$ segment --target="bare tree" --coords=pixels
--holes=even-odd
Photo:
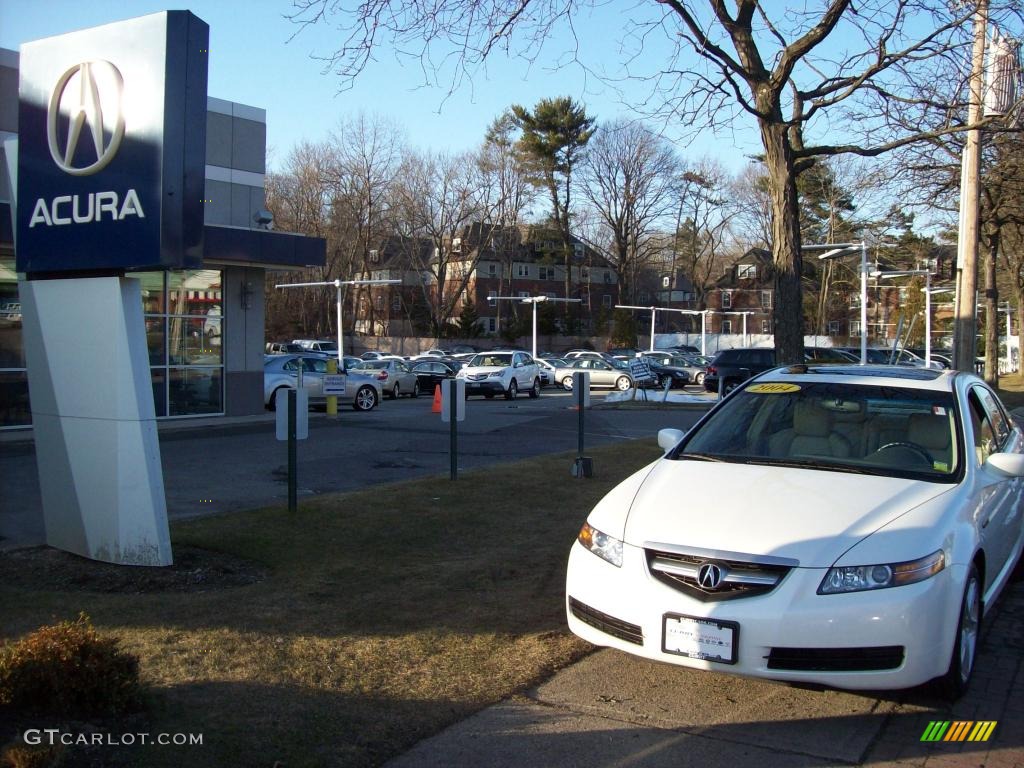
[[[392,231],[391,215],[395,194],[395,180],[404,156],[405,142],[401,129],[391,120],[383,117],[359,114],[340,122],[332,133],[330,145],[332,162],[325,171],[325,180],[331,188],[332,240],[329,244],[329,259],[333,259],[332,276],[344,279],[371,272],[370,252],[378,248]],[[352,303],[357,305],[368,290],[368,286],[353,286],[355,290]],[[368,311],[371,324],[375,321],[376,308],[371,300]],[[349,303],[349,286],[343,287],[343,301]]]
[[[282,171],[268,175],[266,186],[266,203],[274,218],[277,229],[319,237],[330,238],[330,203],[332,194],[328,170],[332,162],[330,148],[324,144],[301,143],[290,152]],[[268,284],[266,298],[267,329],[273,336],[292,337],[297,334],[323,336],[329,332],[331,315],[325,293],[312,289],[280,292]],[[304,271],[302,282],[325,281],[336,267],[329,249],[327,266]]]
[[[423,300],[429,309],[431,330],[438,337],[444,336],[476,267],[481,251],[456,242],[468,228],[484,220],[489,231],[477,235],[482,242],[489,239],[491,224],[491,190],[481,173],[478,155],[470,153],[457,155],[409,153],[402,165],[395,222],[399,232],[409,242],[427,241],[432,248],[417,248],[411,253],[421,274],[430,274],[430,280],[422,283]]]
[[[678,264],[693,286],[698,308],[705,309],[707,291],[722,271],[722,257],[730,239],[732,223],[741,209],[732,196],[734,183],[725,169],[718,162],[703,158],[682,173],[677,190],[677,208],[673,246],[672,277]]]
[[[961,106],[942,92],[921,100],[920,84],[938,83],[937,74],[949,61],[964,63],[973,4],[930,0],[824,0],[812,4],[766,3],[755,0],[662,0],[630,9],[636,19],[622,46],[571,37],[567,59],[578,61],[586,43],[601,51],[624,50],[624,70],[646,83],[634,106],[698,129],[727,127],[739,116],[752,121],[761,139],[772,211],[771,243],[776,277],[775,343],[780,362],[802,361],[803,334],[799,210],[796,178],[818,157],[849,153],[872,156],[942,133],[963,131],[963,124],[925,130],[906,118],[934,111],[956,112]],[[497,51],[533,59],[558,28],[566,27],[572,37],[575,14],[599,5],[598,0],[441,0],[428,4],[372,0],[350,8],[336,0],[296,0],[295,20],[306,25],[341,16],[341,46],[328,58],[332,68],[345,79],[357,76],[383,41],[419,57],[426,80],[448,78],[449,88],[457,87]],[[1015,0],[990,0],[992,19],[1016,5]],[[660,52],[650,63],[643,53],[653,48]]]
[[[518,142],[518,130],[512,111],[506,111],[492,122],[487,131],[480,155],[480,169],[489,189],[493,191],[493,217],[494,233],[490,247],[500,264],[498,295],[504,295],[511,290],[513,263],[519,249],[520,229],[524,216],[537,197],[537,188],[530,182],[527,159]],[[497,325],[501,327],[503,304],[496,301]],[[513,305],[513,315],[517,308]]]
[[[635,301],[636,275],[659,249],[655,236],[666,223],[674,204],[674,183],[678,175],[678,160],[671,146],[649,129],[634,121],[617,120],[603,125],[589,144],[587,155],[581,167],[580,189],[582,194],[599,216],[608,230],[613,263],[619,276],[620,294],[629,301]]]

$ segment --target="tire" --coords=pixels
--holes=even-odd
[[[619,391],[627,391],[632,387],[632,383],[628,377],[624,376],[620,376],[615,383],[615,388]]]
[[[364,385],[358,389],[354,398],[352,406],[354,410],[363,411],[368,411],[373,409],[378,403],[378,397],[376,391],[372,386]]]
[[[695,379],[695,384],[699,385],[703,385],[704,381],[705,375],[704,373],[697,373]]]
[[[269,411],[276,411],[276,409],[278,394],[282,392],[287,392],[290,388],[285,386],[281,386],[274,390],[269,401],[268,406]]]
[[[412,398],[418,398],[420,393],[419,384],[418,381],[414,383],[413,389],[411,395]]]
[[[567,376],[562,380],[561,384],[564,390],[572,392],[573,388],[573,380],[572,376]]]
[[[396,382],[390,394],[389,393],[389,398],[395,400],[400,396],[400,385]]]
[[[541,384],[539,378],[535,378],[532,387],[529,392],[529,397],[532,399],[536,399],[540,397],[541,391]]]
[[[980,577],[976,565],[972,564],[968,572],[962,599],[955,640],[946,674],[938,680],[940,694],[949,701],[954,701],[962,696],[968,688],[974,669],[981,630],[982,610],[981,594],[982,590]]]
[[[518,394],[518,387],[517,383],[514,378],[510,383],[508,389],[505,394],[505,400],[515,400]]]

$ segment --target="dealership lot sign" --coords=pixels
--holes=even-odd
[[[169,11],[23,44],[20,61],[17,238],[17,270],[32,276],[161,268],[194,268],[201,265],[205,158],[208,25],[187,11]]]

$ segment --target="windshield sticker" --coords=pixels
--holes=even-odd
[[[789,393],[797,392],[801,390],[801,386],[796,384],[786,383],[762,383],[755,384],[745,388],[746,392],[766,394]]]
[[[932,411],[933,415],[940,416],[946,416],[947,414],[945,407],[935,405],[937,406],[933,406]]]

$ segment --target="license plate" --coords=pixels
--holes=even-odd
[[[664,617],[663,651],[693,658],[731,664],[735,664],[737,660],[737,644],[739,625],[734,622],[727,622],[710,619],[667,614]]]

